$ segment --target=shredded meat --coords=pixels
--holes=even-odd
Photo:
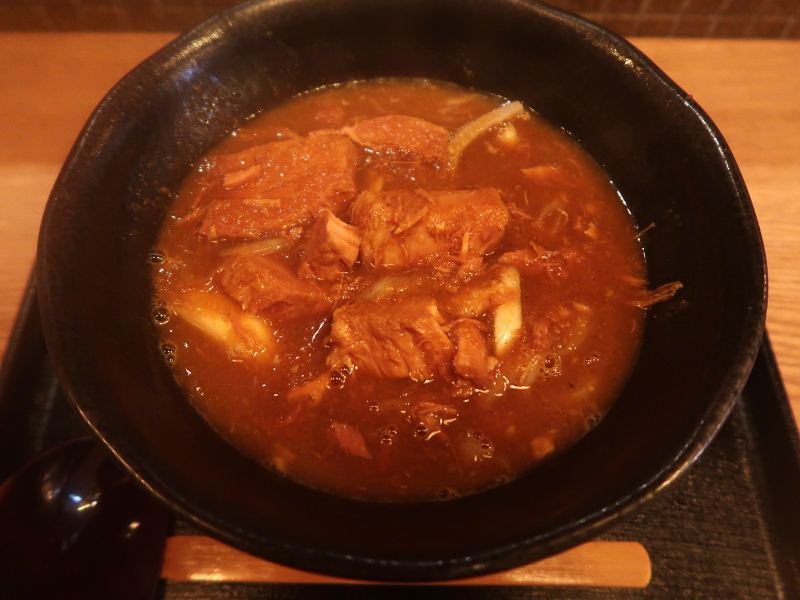
[[[255,314],[263,313],[272,316],[290,319],[306,316],[323,314],[331,308],[332,302],[314,282],[299,279],[285,266],[268,257],[248,254],[232,256],[223,263],[220,274],[220,281],[224,290],[242,305],[245,311]]]
[[[442,161],[446,158],[449,138],[449,132],[444,128],[424,120],[404,115],[388,115],[364,120],[349,128],[345,128],[343,132],[350,136],[355,142],[375,151],[389,151],[413,153],[430,162]]]
[[[212,168],[221,175],[218,186],[209,190],[209,195],[223,192],[226,198],[211,201],[208,206],[198,233],[209,239],[255,239],[266,233],[273,233],[308,222],[324,208],[336,211],[354,196],[356,191],[355,180],[356,150],[350,139],[337,135],[323,135],[308,138],[273,142],[251,148],[236,154],[220,156]]]
[[[463,377],[471,380],[477,384],[486,387],[491,381],[493,373],[498,364],[498,360],[489,354],[483,332],[485,326],[480,322],[470,319],[459,319],[454,325],[451,331],[456,341],[456,352],[453,360],[453,364],[456,372]]]
[[[301,277],[313,277],[323,280],[335,280],[343,270],[351,268],[358,257],[360,241],[358,230],[335,217],[329,210],[325,210],[317,218],[312,229],[310,238],[305,247],[305,255],[299,271]]]
[[[525,274],[546,273],[554,275],[560,274],[571,259],[577,258],[577,254],[574,250],[554,251],[547,250],[530,241],[531,248],[528,248],[506,253],[499,257],[498,262],[516,267]]]
[[[351,206],[351,221],[362,233],[361,257],[370,266],[409,267],[416,264],[433,263],[445,259],[462,263],[486,254],[497,244],[504,232],[508,219],[508,212],[497,191],[492,189],[432,192],[400,190],[381,192],[363,192]]]
[[[361,300],[340,307],[334,312],[332,330],[329,340],[332,350],[328,358],[328,364],[332,369],[351,364],[381,377],[394,378],[409,377],[416,381],[432,380],[436,374],[445,372],[450,362],[453,351],[452,344],[442,327],[444,320],[432,298],[424,296],[413,296],[397,299]]]
[[[336,438],[339,445],[343,451],[353,456],[364,458],[373,458],[367,448],[365,440],[362,434],[354,427],[343,423],[333,422],[332,426]]]
[[[670,282],[652,290],[648,290],[643,285],[637,292],[637,297],[631,303],[640,308],[648,308],[653,305],[672,298],[683,286],[680,281]]]

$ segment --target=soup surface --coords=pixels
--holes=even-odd
[[[646,305],[674,293],[674,288],[646,292],[644,260],[633,221],[607,176],[569,137],[519,104],[454,86],[418,80],[381,80],[333,87],[304,94],[242,126],[194,167],[173,203],[154,253],[154,316],[160,328],[165,356],[194,405],[225,438],[248,455],[306,485],[353,497],[391,501],[447,498],[472,493],[514,478],[574,443],[600,420],[619,391],[636,359]]]

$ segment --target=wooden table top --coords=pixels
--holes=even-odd
[[[800,41],[653,39],[641,38],[632,41],[707,110],[729,143],[746,180],[759,220],[766,248],[770,280],[768,328],[796,417],[800,414],[800,307],[794,301],[800,298]],[[33,260],[39,222],[50,188],[71,145],[94,106],[123,74],[174,36],[166,34],[30,34],[0,33],[0,168],[0,303],[0,350],[4,349]]]

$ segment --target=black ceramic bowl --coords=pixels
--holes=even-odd
[[[764,255],[755,216],[738,169],[722,137],[700,107],[634,47],[598,26],[540,3],[518,0],[286,0],[247,3],[217,16],[158,52],[121,81],[100,104],[81,134],[56,183],[43,220],[38,258],[42,316],[51,355],[63,388],[90,425],[135,476],[179,514],[224,541],[264,558],[302,569],[362,579],[424,581],[472,576],[505,569],[550,555],[592,537],[638,507],[690,465],[722,425],[748,375],[762,335],[766,298]],[[159,351],[151,314],[148,257],[172,194],[192,164],[239,123],[293,95],[325,84],[385,76],[428,77],[457,83],[520,100],[572,134],[610,174],[640,225],[658,224],[644,239],[652,284],[681,280],[685,286],[677,297],[650,310],[640,360],[621,397],[602,423],[570,450],[518,481],[469,497],[440,503],[384,504],[350,500],[307,489],[265,469],[238,453],[210,428],[183,397]]]

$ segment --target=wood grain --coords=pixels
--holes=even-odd
[[[25,34],[1,33],[0,38],[0,175],[0,324],[0,352],[4,351],[28,275],[32,267],[41,215],[52,185],[73,143],[92,110],[113,85],[133,67],[173,38],[168,34]]]
[[[800,296],[800,148],[800,41],[651,39],[638,38],[633,41],[701,104],[723,132],[742,170],[758,214],[767,253],[770,281],[768,327],[796,416],[800,411],[800,309],[795,305]],[[0,33],[0,164],[0,304],[0,350],[4,350],[19,300],[33,260],[39,219],[50,188],[71,145],[94,106],[111,86],[136,64],[170,40],[171,34],[26,34]]]
[[[450,582],[440,582],[446,585],[557,585],[623,587],[646,587],[651,577],[651,563],[646,549],[637,542],[589,542],[562,553],[525,566],[500,573]],[[299,571],[257,558],[205,536],[175,536],[168,539],[162,571],[162,578],[180,581],[300,583],[356,584],[368,582],[332,577]]]

